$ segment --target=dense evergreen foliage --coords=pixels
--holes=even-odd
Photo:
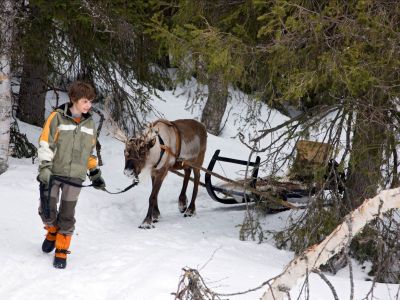
[[[338,169],[345,174],[346,182],[342,182],[344,194],[336,190],[330,195],[321,193],[303,216],[286,232],[277,235],[278,245],[289,247],[298,252],[324,238],[342,219],[350,211],[359,206],[363,199],[374,196],[378,190],[398,186],[398,165],[397,150],[399,141],[400,45],[400,5],[399,1],[355,0],[350,1],[278,0],[209,0],[189,1],[185,0],[153,1],[32,0],[26,5],[19,5],[14,56],[14,75],[22,77],[19,103],[22,117],[31,106],[29,95],[41,85],[45,89],[64,90],[66,83],[77,78],[88,80],[95,84],[101,97],[106,97],[114,118],[123,127],[132,133],[141,128],[146,112],[152,109],[148,94],[156,90],[170,87],[169,66],[177,70],[176,82],[182,82],[194,76],[202,84],[208,86],[208,98],[201,118],[211,133],[218,134],[229,96],[228,86],[238,88],[257,99],[277,108],[286,109],[289,105],[304,113],[285,123],[286,132],[274,137],[274,145],[263,145],[263,139],[276,130],[271,129],[254,137],[250,146],[255,151],[264,153],[264,163],[282,161],[273,167],[277,170],[290,155],[274,148],[278,144],[293,144],[304,137],[321,140],[332,145],[332,155],[338,159]],[[374,270],[381,261],[376,252],[370,255],[356,241],[353,245],[353,255],[361,260],[367,255],[375,261]],[[373,223],[363,234],[377,236],[383,230]],[[393,245],[393,235],[388,234],[382,240],[385,245]],[[322,205],[327,196],[334,204],[328,208]],[[400,258],[400,249],[396,248],[393,255]],[[41,118],[29,122],[39,124]],[[322,172],[317,180],[324,180]]]
[[[140,128],[143,121],[143,115],[152,108],[147,98],[154,87],[162,87],[166,79],[161,68],[157,67],[159,55],[159,49],[155,42],[145,33],[146,23],[152,13],[152,5],[145,1],[125,2],[127,1],[53,1],[39,0],[30,2],[27,6],[21,7],[21,13],[28,17],[21,19],[19,41],[22,51],[16,54],[16,64],[21,66],[24,73],[26,68],[24,61],[28,56],[38,65],[47,64],[47,72],[42,72],[40,80],[48,89],[65,90],[67,83],[77,78],[91,81],[98,89],[100,96],[107,96],[112,99],[110,105],[115,113],[113,117],[126,129],[132,132]],[[126,122],[127,115],[132,122]],[[20,99],[20,107],[24,104]]]

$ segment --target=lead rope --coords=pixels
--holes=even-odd
[[[52,180],[56,180],[62,183],[70,185],[76,187],[82,188],[89,187],[93,187],[93,184],[87,185],[78,184],[67,180],[62,178],[58,176],[53,176],[55,175],[51,176]],[[106,189],[107,188],[102,188],[101,190],[110,194],[118,194],[123,193],[127,191],[138,184],[138,182],[135,182],[125,188],[121,191],[115,192],[111,192]]]

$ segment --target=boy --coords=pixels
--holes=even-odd
[[[53,267],[64,269],[71,240],[75,227],[75,208],[81,188],[77,187],[85,180],[87,170],[89,170],[89,177],[96,189],[105,189],[105,183],[97,166],[97,159],[95,155],[96,137],[96,127],[90,112],[92,102],[96,95],[92,86],[86,82],[76,81],[71,84],[68,93],[71,103],[66,103],[58,107],[48,117],[43,128],[39,141],[38,157],[40,162],[38,179],[41,185],[41,191],[50,189],[50,197],[46,208],[49,213],[45,213],[43,202],[39,208],[39,213],[47,231],[46,237],[42,245],[43,252],[49,253],[55,249]],[[52,175],[59,177],[61,181],[56,179],[50,180]],[[61,189],[61,200],[58,209],[59,195]]]

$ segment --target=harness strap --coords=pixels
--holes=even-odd
[[[163,140],[159,134],[157,134],[160,146],[161,149],[159,158],[157,162],[154,166],[154,168],[156,168],[160,162],[165,152],[165,145]],[[167,148],[169,149],[168,146]]]
[[[154,168],[156,168],[160,162],[165,152],[166,152],[172,156],[178,161],[180,155],[181,147],[181,136],[179,131],[175,123],[167,120],[161,119],[153,123],[152,126],[156,125],[158,123],[162,123],[166,125],[171,126],[174,130],[176,138],[176,153],[174,153],[171,149],[171,148],[166,145],[165,144],[163,140],[159,134],[157,134],[158,137],[161,150],[159,158],[157,162],[154,166]]]
[[[181,136],[179,131],[175,123],[173,122],[171,122],[173,126],[174,132],[175,130],[176,140],[176,148],[177,154],[176,152],[175,158],[178,159],[180,155],[181,149]]]
[[[166,152],[176,158],[179,157],[170,149],[171,148],[165,145],[160,145],[160,148],[165,152]]]

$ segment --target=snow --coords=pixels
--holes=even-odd
[[[3,204],[0,215],[0,299],[124,299],[153,300],[175,299],[171,294],[176,291],[183,267],[197,268],[205,279],[209,287],[218,292],[230,293],[248,290],[279,274],[295,255],[291,252],[275,248],[272,241],[260,244],[254,241],[239,241],[239,230],[247,208],[243,205],[223,205],[212,200],[204,188],[200,188],[197,200],[197,215],[186,219],[178,212],[178,200],[182,179],[171,173],[167,176],[159,195],[159,206],[162,217],[154,229],[146,230],[138,228],[146,214],[151,187],[148,179],[128,192],[114,196],[91,188],[82,189],[76,212],[76,230],[73,236],[67,268],[63,271],[52,267],[53,254],[42,254],[41,247],[45,232],[37,212],[38,204],[37,162],[33,165],[30,159],[10,159],[10,166],[7,172],[0,176],[0,193]],[[215,150],[221,148],[221,155],[246,160],[250,151],[236,139],[231,138],[237,131],[238,124],[234,122],[234,116],[246,110],[233,96],[231,115],[220,138],[209,134],[207,151],[204,166],[206,167]],[[131,183],[123,174],[123,144],[102,132],[101,139],[103,164],[102,170],[108,189],[114,191],[122,189]],[[191,112],[184,109],[188,97],[180,92],[158,92],[164,101],[154,98],[154,106],[169,119],[182,118],[199,118],[198,109]],[[334,286],[340,299],[347,299],[350,295],[350,283],[348,271],[344,268],[336,276],[325,274]],[[355,299],[364,299],[371,286],[371,282],[360,266],[354,261]],[[310,278],[310,299],[334,299],[329,288],[315,273]],[[374,293],[375,299],[398,299],[399,285],[377,284]],[[290,211],[266,216],[263,224],[273,231],[284,226]],[[38,140],[40,129],[20,122],[20,128],[34,144]],[[224,170],[219,166],[214,170],[222,175],[234,178],[240,176],[236,166],[224,165]],[[262,288],[254,292],[229,298],[234,299],[260,299],[266,288]],[[303,283],[299,281],[291,295],[296,300]],[[284,121],[285,117],[273,112],[275,122]],[[48,114],[54,97],[48,94]],[[191,196],[191,182],[186,195]],[[267,113],[267,108],[263,107],[263,114]]]

